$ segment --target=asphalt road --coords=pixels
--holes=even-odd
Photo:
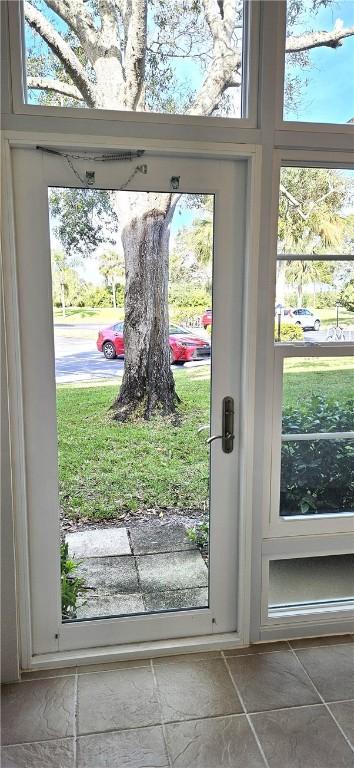
[[[67,383],[107,378],[122,377],[124,368],[124,358],[118,358],[109,362],[96,348],[96,341],[98,330],[101,326],[94,324],[67,325],[59,324],[54,326],[55,338],[56,378],[57,383]],[[304,340],[311,342],[326,341],[326,330],[317,332],[311,331],[304,333]],[[210,365],[210,359],[187,363],[178,370],[188,370],[189,368]],[[200,330],[200,334],[204,336],[204,331]]]
[[[109,361],[96,349],[96,341],[99,325],[87,324],[83,325],[55,325],[54,329],[55,343],[56,375],[56,383],[68,383],[106,378],[122,377],[124,368],[124,358],[119,358]],[[178,370],[184,370],[189,368],[210,365],[210,359],[187,363]],[[87,337],[91,334],[91,338]]]

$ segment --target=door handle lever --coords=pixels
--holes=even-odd
[[[210,436],[207,440],[207,444],[210,444],[214,441],[218,439],[222,439],[223,437],[223,435],[213,435],[215,436]]]
[[[222,439],[222,450],[226,453],[230,453],[233,451],[234,441],[234,401],[232,397],[228,396],[223,398],[222,405],[222,435],[214,435],[208,438],[207,443],[210,444],[217,439]]]

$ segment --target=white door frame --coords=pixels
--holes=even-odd
[[[248,159],[249,163],[245,231],[248,237],[245,246],[245,273],[243,322],[243,343],[240,442],[240,486],[239,569],[238,598],[239,602],[238,621],[239,633],[213,635],[179,640],[153,641],[139,645],[142,655],[154,653],[154,647],[160,654],[166,646],[166,652],[179,649],[205,647],[247,641],[249,628],[251,527],[252,478],[253,406],[255,346],[255,313],[250,310],[254,305],[257,287],[256,283],[259,228],[259,199],[260,150],[252,146],[198,145],[173,142],[173,146],[159,142],[159,148],[163,153],[188,155],[206,158]],[[51,654],[37,655],[34,660],[32,649],[32,636],[28,623],[30,613],[28,540],[26,534],[27,520],[26,499],[27,493],[24,466],[24,443],[22,405],[22,388],[20,358],[21,349],[18,318],[18,283],[16,279],[13,200],[10,193],[7,201],[6,220],[7,238],[5,242],[4,266],[6,302],[7,334],[11,341],[13,352],[9,359],[11,390],[10,410],[13,452],[18,451],[22,454],[22,465],[16,461],[14,471],[16,540],[17,564],[20,588],[19,593],[21,634],[22,668],[57,663],[66,654],[53,647]],[[106,137],[95,139],[94,146],[91,138],[83,139],[76,136],[71,138],[74,146],[84,149],[116,149],[120,146],[130,147],[140,143],[128,139],[111,142],[108,148]],[[11,146],[34,147],[33,137],[16,134],[16,138],[8,136],[4,148],[5,158],[9,172]],[[98,655],[120,656],[133,653],[132,645],[125,647],[101,649]],[[36,143],[46,143],[51,146],[68,146],[67,140],[63,141],[63,137],[45,136],[36,137]],[[81,654],[83,660],[96,658],[98,652],[88,649]],[[151,141],[151,149],[156,149],[156,143]],[[145,149],[149,143],[144,141]]]

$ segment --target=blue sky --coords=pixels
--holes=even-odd
[[[297,67],[297,73],[302,80],[309,80],[309,85],[305,88],[302,106],[297,115],[295,111],[287,111],[284,119],[301,119],[306,121],[344,123],[354,117],[354,36],[343,40],[343,46],[336,49],[326,48],[313,49],[310,53],[312,67],[310,71],[304,71]],[[344,22],[344,28],[354,26],[354,0],[345,0],[336,3],[326,8],[322,8],[310,24],[315,30],[329,30],[333,28],[338,18]],[[297,27],[293,34],[298,34],[302,31],[301,27]]]

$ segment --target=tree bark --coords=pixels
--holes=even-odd
[[[124,330],[125,362],[123,379],[119,395],[112,407],[115,420],[124,421],[133,416],[149,419],[156,412],[164,416],[175,414],[178,401],[170,363],[168,302],[169,244],[169,226],[172,215],[171,202],[164,208],[152,208],[147,204],[147,210],[127,222],[122,233],[122,241],[124,250],[126,279],[125,288],[125,317]],[[171,199],[170,195],[159,195],[163,197]]]

